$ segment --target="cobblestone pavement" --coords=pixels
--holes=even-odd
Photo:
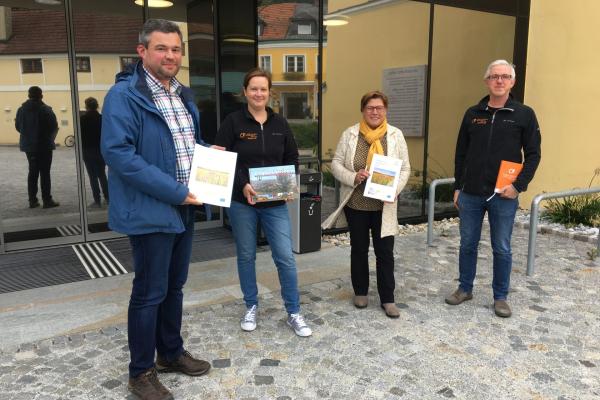
[[[173,374],[160,375],[177,399],[479,399],[600,399],[600,308],[597,303],[600,286],[600,262],[587,259],[585,250],[593,245],[551,235],[539,236],[536,276],[525,277],[527,230],[516,229],[513,237],[514,267],[510,300],[514,313],[512,318],[502,319],[493,316],[491,286],[491,253],[488,230],[484,231],[473,300],[456,307],[445,305],[442,297],[456,287],[458,243],[456,225],[437,237],[433,248],[426,248],[424,232],[398,237],[396,243],[397,282],[396,299],[402,315],[397,321],[386,318],[377,301],[373,273],[368,308],[358,310],[351,305],[351,286],[348,275],[301,287],[302,310],[315,332],[311,338],[298,338],[286,325],[281,299],[276,291],[261,295],[258,329],[252,333],[242,332],[238,326],[243,305],[238,301],[185,309],[184,333],[187,350],[212,362],[212,369],[207,376],[195,378]],[[121,324],[92,331],[44,340],[0,353],[0,399],[129,399],[126,374],[128,360],[126,326]],[[331,248],[322,250],[322,267],[326,269]]]

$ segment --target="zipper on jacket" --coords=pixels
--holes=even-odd
[[[261,164],[264,168],[265,164],[264,161],[266,154],[265,143],[264,136],[264,132],[263,125],[264,124],[260,123],[261,134],[262,150],[263,156],[261,162]]]

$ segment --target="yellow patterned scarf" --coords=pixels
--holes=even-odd
[[[374,154],[384,155],[384,150],[380,140],[387,132],[387,119],[384,119],[380,126],[374,129],[370,128],[369,126],[363,118],[360,123],[360,133],[368,144],[370,144],[370,146],[366,164],[366,170],[368,170]]]

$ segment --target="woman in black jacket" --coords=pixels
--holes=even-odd
[[[257,203],[253,197],[256,193],[250,183],[248,168],[290,165],[298,166],[298,150],[292,133],[286,120],[267,107],[271,86],[271,78],[269,73],[257,68],[248,72],[244,79],[243,88],[247,103],[242,109],[229,114],[223,123],[216,138],[216,144],[238,154],[237,165],[231,204],[228,214],[236,243],[238,272],[245,303],[247,308],[241,320],[241,328],[245,331],[253,331],[256,327],[256,318],[258,302],[258,292],[255,267],[257,228],[259,221],[271,247],[272,257],[277,268],[281,287],[281,293],[288,316],[287,322],[298,336],[310,336],[312,332],[300,314],[300,309],[296,265],[292,251],[291,228],[287,207],[284,201]]]

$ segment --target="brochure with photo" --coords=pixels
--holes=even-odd
[[[257,194],[253,197],[256,202],[260,202],[284,200],[289,200],[297,197],[298,191],[295,167],[292,165],[287,165],[283,166],[279,166],[256,168],[250,168],[249,173],[250,183]]]
[[[369,171],[370,174],[365,187],[364,196],[390,202],[394,201],[396,196],[396,192],[398,185],[402,160],[386,156],[374,154]]]
[[[196,144],[192,164],[188,186],[191,192],[203,203],[226,207],[230,206],[234,180],[237,157],[237,153],[214,149]]]

